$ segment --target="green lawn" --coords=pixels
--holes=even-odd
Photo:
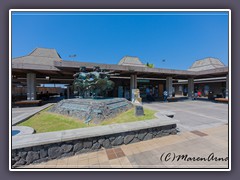
[[[75,118],[53,113],[47,111],[49,108],[46,109],[38,113],[27,120],[17,125],[22,126],[29,126],[35,129],[36,133],[47,132],[58,131],[63,130],[80,128],[96,126],[103,125],[118,123],[122,123],[129,122],[151,119],[155,118],[154,113],[155,115],[156,111],[144,108],[144,112],[145,116],[141,116],[137,117],[134,114],[134,108],[131,109],[125,112],[120,114],[116,117],[112,119],[107,120],[98,125],[97,125],[90,123],[89,125]]]
[[[136,121],[147,120],[154,119],[155,117],[154,115],[157,111],[152,110],[144,108],[144,114],[146,115],[142,116],[135,116],[134,112],[134,108],[133,108],[129,110],[120,114],[120,115],[112,119],[107,120],[102,122],[101,125],[105,125],[109,124],[120,123],[131,122]]]

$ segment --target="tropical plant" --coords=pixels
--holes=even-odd
[[[146,66],[150,68],[154,68],[154,64],[151,64],[147,62]]]

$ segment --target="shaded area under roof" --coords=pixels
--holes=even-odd
[[[194,62],[192,66],[187,70],[189,71],[200,71],[214,69],[226,67],[219,59],[213,58],[206,58],[204,59],[198,60]]]

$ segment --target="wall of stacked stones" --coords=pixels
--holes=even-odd
[[[36,163],[44,162],[50,160],[62,158],[79,154],[89,152],[97,151],[104,148],[106,149],[118,146],[123,144],[127,144],[134,143],[164,136],[177,133],[176,124],[166,125],[164,126],[145,129],[140,130],[109,135],[103,136],[93,137],[85,139],[72,140],[63,142],[41,145],[33,147],[29,147],[18,149],[12,150],[12,166],[15,167]]]

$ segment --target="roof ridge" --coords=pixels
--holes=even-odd
[[[205,58],[200,60],[196,60],[188,69],[189,70],[199,71],[213,69],[224,67],[226,67],[224,63],[221,62],[218,58],[208,57],[209,58]]]
[[[215,59],[220,60],[218,58],[214,57],[204,57],[206,58],[202,58],[194,61],[197,62],[195,61],[200,61],[208,59]]]
[[[31,54],[32,54],[38,49],[36,48],[26,56],[31,56]]]
[[[119,61],[118,65],[130,65],[135,66],[133,65],[138,66],[144,66],[146,65],[142,63],[139,57],[135,56],[132,56],[126,55]]]
[[[58,53],[56,49],[52,48],[43,48],[41,47],[39,48],[40,47],[36,48],[29,54],[28,55],[28,56],[37,57],[43,57],[50,58],[61,59],[61,57]]]

